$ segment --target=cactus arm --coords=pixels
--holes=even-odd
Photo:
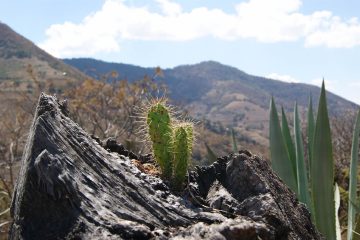
[[[182,185],[185,180],[188,167],[189,161],[191,155],[193,142],[193,127],[192,123],[182,123],[177,126],[175,126],[174,131],[174,141],[173,145],[174,157],[174,175],[173,182],[175,189],[180,190],[182,187]]]
[[[152,105],[149,109],[147,116],[148,131],[150,139],[151,139],[154,156],[161,169],[164,178],[170,179],[172,172],[172,155],[171,151],[172,147],[172,133],[171,120],[169,111],[164,104],[160,103]]]
[[[175,189],[181,189],[182,183],[184,182],[187,170],[188,162],[189,156],[190,158],[189,145],[187,133],[184,127],[179,127],[175,129],[174,134],[174,175],[173,182]]]

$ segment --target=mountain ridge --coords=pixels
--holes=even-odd
[[[63,61],[52,56],[37,46],[31,41],[16,32],[3,22],[0,22],[0,83],[1,91],[6,97],[15,98],[14,93],[33,91],[34,79],[43,85],[52,84],[54,89],[60,90],[67,86],[72,85],[87,77],[81,71],[66,64]]]
[[[302,83],[289,83],[251,75],[234,67],[228,66],[212,60],[193,64],[182,65],[172,68],[167,68],[163,69],[164,76],[163,80],[167,85],[170,91],[170,98],[178,102],[187,109],[191,116],[197,119],[208,119],[215,123],[218,122],[228,128],[233,128],[245,138],[252,139],[264,146],[268,146],[268,108],[271,97],[274,97],[278,106],[283,106],[287,112],[292,112],[295,101],[297,102],[301,113],[308,107],[309,96],[312,95],[314,103],[318,101],[320,91],[320,87]],[[155,68],[145,68],[128,64],[109,63],[92,59],[63,59],[64,62],[75,67],[84,72],[87,73],[86,69],[90,69],[99,76],[114,71],[120,73],[120,78],[124,78],[130,81],[142,78],[146,75],[150,76],[155,72]],[[331,114],[335,116],[342,115],[348,111],[352,111],[356,109],[358,105],[330,92],[327,92],[328,100],[328,107]]]
[[[289,88],[293,88],[297,90],[302,90],[302,93],[306,93],[306,105],[310,93],[314,98],[314,102],[316,102],[320,91],[320,87],[305,83],[293,83],[285,82],[280,80],[263,77],[249,74],[232,66],[229,66],[213,60],[208,60],[193,64],[184,64],[170,68],[164,68],[163,70],[166,82],[171,84],[171,80],[181,78],[182,81],[189,75],[195,75],[191,71],[194,69],[202,69],[196,76],[197,80],[204,80],[208,81],[205,85],[212,81],[222,79],[223,81],[234,80],[245,83],[249,86],[268,92],[269,96],[281,97],[278,90],[284,87]],[[89,58],[73,58],[69,59],[63,59],[64,62],[75,67],[91,76],[87,70],[86,67],[99,74],[104,74],[103,75],[112,71],[118,71],[121,77],[123,77],[131,81],[139,79],[145,75],[150,75],[154,73],[155,67],[146,67],[130,64],[111,62]],[[348,100],[329,91],[326,91],[330,98],[336,97],[336,100],[345,101],[348,108],[359,106],[357,104]],[[138,75],[133,75],[132,71],[137,71]],[[273,85],[269,91],[269,82]],[[300,105],[304,105],[304,100],[300,101]],[[100,69],[95,68],[96,65],[100,65]],[[247,79],[241,79],[244,78],[251,78],[252,82]],[[307,93],[301,88],[305,88],[308,92]],[[288,108],[288,103],[284,105]],[[170,80],[166,80],[168,78],[172,78]],[[86,61],[88,64],[84,64]],[[331,99],[329,105],[332,102]],[[291,108],[293,107],[291,102]]]

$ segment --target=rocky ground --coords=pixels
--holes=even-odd
[[[298,202],[295,195],[273,172],[266,161],[246,150],[221,158],[210,166],[196,168],[190,172],[183,192],[172,192],[164,181],[159,178],[157,169],[150,156],[138,156],[126,150],[122,145],[111,139],[102,142],[88,134],[69,118],[65,104],[52,96],[41,95],[22,160],[22,166],[12,202],[11,213],[14,219],[9,234],[9,239],[264,239],[323,239],[311,222],[310,214],[304,205]]]

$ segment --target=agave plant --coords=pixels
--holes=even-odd
[[[294,192],[296,192],[299,200],[305,204],[312,214],[312,218],[319,231],[328,239],[341,239],[340,228],[337,213],[339,206],[340,195],[336,182],[334,185],[334,165],[330,126],[327,106],[325,86],[323,81],[321,90],[316,120],[314,120],[314,116],[312,108],[312,99],[310,98],[307,118],[308,120],[307,132],[308,136],[308,160],[307,165],[304,158],[304,149],[297,104],[295,104],[294,113],[294,143],[292,140],[287,121],[284,111],[282,109],[282,129],[280,125],[274,99],[271,99],[270,108],[270,142],[271,162],[273,169]],[[351,158],[350,175],[348,221],[348,240],[360,239],[356,231],[360,230],[360,221],[355,222],[358,200],[356,195],[358,155],[358,139],[360,131],[360,111],[359,111],[354,129]]]
[[[356,239],[360,239],[359,235],[360,225],[360,219],[357,219],[357,226],[355,226],[355,221],[357,208],[353,205],[358,202],[356,194],[357,186],[357,179],[358,159],[359,145],[360,123],[360,110],[357,115],[356,121],[355,123],[353,137],[352,141],[351,158],[350,167],[349,190],[348,213],[348,224],[347,239],[349,240]]]
[[[208,142],[204,142],[207,152],[207,158],[210,163],[213,163],[217,161],[217,156],[211,148],[207,143]]]
[[[233,152],[236,153],[238,152],[238,146],[237,144],[235,131],[232,127],[231,132],[232,148]]]

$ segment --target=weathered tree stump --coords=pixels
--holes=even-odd
[[[9,239],[261,239],[322,239],[311,222],[309,213],[303,204],[299,203],[295,196],[272,171],[266,161],[246,151],[241,152],[220,159],[211,166],[197,168],[189,174],[187,188],[181,196],[174,195],[162,180],[141,171],[133,164],[132,158],[142,161],[148,157],[137,157],[113,141],[108,141],[104,148],[100,142],[95,140],[68,117],[66,107],[54,97],[42,94],[40,98],[23,157],[22,165],[14,195],[11,210],[13,221],[9,234]]]

